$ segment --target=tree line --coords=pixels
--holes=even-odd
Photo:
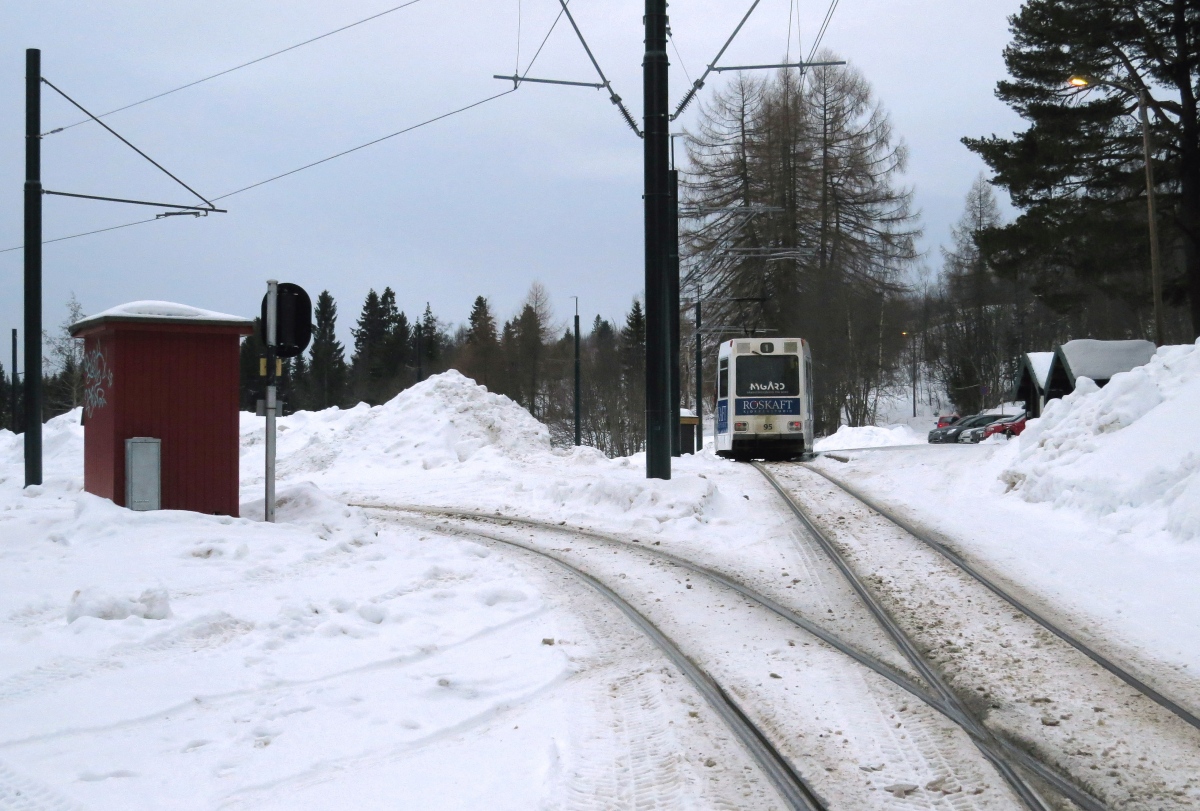
[[[278,391],[286,413],[362,404],[379,405],[430,376],[453,368],[495,393],[508,396],[550,427],[552,439],[558,446],[574,443],[574,333],[556,322],[545,287],[534,282],[515,316],[501,322],[486,296],[476,296],[465,325],[453,328],[435,315],[427,303],[420,317],[412,320],[397,306],[394,290],[368,291],[351,333],[354,342],[347,348],[337,337],[338,307],[327,289],[316,298],[312,344],[305,353],[284,363]],[[640,301],[636,299],[620,324],[596,316],[586,334],[581,335],[581,364],[583,387],[581,426],[584,442],[614,456],[640,451],[644,443],[644,384],[645,318]],[[264,390],[259,364],[266,351],[256,331],[243,342],[241,350],[241,408],[253,411]]]

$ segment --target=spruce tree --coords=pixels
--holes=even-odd
[[[644,443],[646,402],[645,384],[646,330],[645,315],[640,301],[635,299],[627,316],[625,325],[621,332],[620,351],[622,389],[624,396],[624,409],[629,418],[628,430],[623,432],[626,436],[626,447],[620,450],[624,453],[631,453],[642,449]]]
[[[308,381],[310,386],[308,394],[313,410],[320,410],[334,406],[344,405],[347,398],[347,369],[343,345],[336,338],[337,306],[331,294],[326,289],[318,297],[312,343],[310,348]]]
[[[479,383],[492,389],[498,371],[495,367],[498,360],[499,345],[495,318],[492,314],[489,303],[485,297],[477,296],[469,316],[465,340],[463,364],[465,373]]]
[[[388,334],[388,316],[385,306],[376,292],[371,288],[365,299],[356,327],[351,331],[355,341],[351,367],[351,394],[353,399],[375,405],[383,401],[384,363],[383,355]],[[390,305],[394,311],[394,295]]]

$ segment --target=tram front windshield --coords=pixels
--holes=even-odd
[[[747,356],[737,358],[736,377],[736,393],[738,397],[772,396],[794,397],[799,395],[799,357],[795,355],[780,355],[778,356]]]

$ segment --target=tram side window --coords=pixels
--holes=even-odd
[[[728,359],[723,359],[720,361],[718,389],[718,398],[723,399],[728,397]]]

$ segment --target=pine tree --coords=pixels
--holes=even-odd
[[[1022,214],[1013,224],[985,232],[979,240],[992,265],[1004,276],[1029,276],[1042,300],[1061,313],[1076,313],[1104,299],[1123,303],[1127,311],[1103,325],[1091,317],[1092,337],[1121,337],[1141,322],[1148,303],[1149,244],[1142,136],[1138,114],[1138,90],[1146,91],[1152,132],[1154,169],[1166,299],[1181,304],[1190,299],[1191,325],[1177,312],[1174,337],[1200,336],[1200,105],[1197,100],[1200,71],[1200,9],[1194,0],[1164,0],[1154,3],[1125,0],[1028,0],[1011,20],[1013,42],[1003,53],[1011,80],[999,82],[996,95],[1030,123],[1028,129],[1011,137],[964,138],[964,143],[996,172],[994,183],[1007,190]],[[1087,87],[1068,83],[1073,75],[1087,79]]]
[[[313,410],[320,410],[334,406],[344,405],[347,398],[347,380],[348,372],[342,344],[336,337],[337,306],[333,298],[326,289],[319,295],[316,308],[314,329],[308,365],[307,398]]]

